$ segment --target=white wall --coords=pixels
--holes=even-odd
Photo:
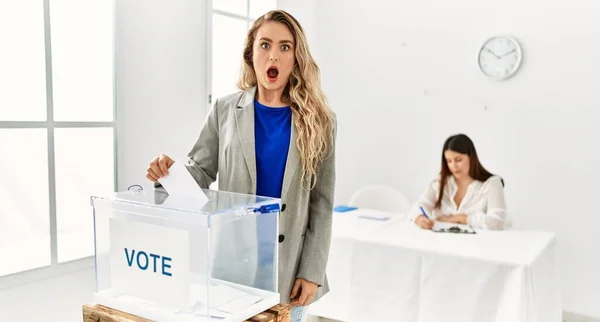
[[[317,33],[318,29],[317,22],[317,0],[305,0],[301,1],[295,0],[277,0],[277,9],[284,10],[296,18],[302,26],[306,35],[309,49],[314,58],[318,61],[319,59],[319,49],[317,45]]]
[[[206,35],[205,18],[209,1],[185,0],[164,1],[160,0],[130,0],[116,2],[116,60],[117,68],[116,83],[118,134],[118,153],[119,189],[123,190],[133,184],[141,184],[146,188],[151,188],[151,182],[145,178],[145,171],[152,158],[161,153],[166,153],[173,156],[185,156],[197,138],[205,118],[207,105],[206,80]]]
[[[439,170],[443,142],[448,135],[463,131],[473,138],[484,166],[505,178],[510,214],[518,228],[554,231],[558,234],[558,253],[562,266],[563,301],[565,310],[600,318],[600,276],[600,258],[597,247],[600,243],[600,214],[595,205],[599,192],[600,136],[599,88],[600,56],[600,2],[591,0],[561,1],[520,1],[484,2],[475,0],[404,2],[381,0],[359,1],[353,8],[344,0],[318,1],[316,9],[318,30],[317,44],[326,92],[340,121],[338,165],[337,202],[345,202],[356,188],[369,183],[390,184],[401,188],[413,201]],[[476,61],[478,48],[486,37],[503,33],[511,34],[522,40],[526,59],[520,73],[510,81],[497,82],[486,79],[479,71]]]

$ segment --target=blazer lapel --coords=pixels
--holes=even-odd
[[[243,153],[253,186],[251,187],[252,193],[256,193],[256,183],[257,179],[256,168],[255,143],[254,122],[254,100],[256,91],[256,87],[245,91],[242,96],[235,111],[235,116],[237,129]]]
[[[244,92],[239,102],[235,112],[235,116],[237,129],[248,171],[250,175],[252,183],[252,193],[256,193],[257,174],[256,173],[256,164],[254,122],[254,100],[256,91],[255,87]],[[300,162],[300,157],[299,152],[296,146],[297,132],[294,121],[296,117],[292,116],[290,142],[284,175],[282,193],[282,197],[286,195],[294,178],[295,174]]]
[[[297,168],[300,162],[300,157],[299,152],[296,146],[296,140],[298,135],[294,120],[294,115],[292,118],[290,142],[284,175],[284,178],[282,192],[282,198],[286,195],[289,190],[291,183],[292,182],[296,172],[296,168]]]

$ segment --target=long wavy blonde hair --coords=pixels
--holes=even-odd
[[[332,152],[334,136],[334,114],[327,104],[327,100],[321,88],[320,70],[310,53],[303,29],[299,23],[293,16],[282,10],[273,10],[258,18],[248,32],[245,42],[240,79],[237,85],[242,90],[247,90],[257,85],[257,80],[253,65],[253,46],[257,31],[266,21],[273,21],[285,24],[294,37],[295,58],[296,62],[284,91],[282,99],[291,106],[298,134],[296,145],[300,152],[303,171],[302,179],[313,178],[310,188],[314,188],[319,163]]]

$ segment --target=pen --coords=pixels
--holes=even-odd
[[[422,212],[422,213],[425,217],[426,218],[429,220],[430,219],[427,215],[423,208],[421,206],[420,209]]]

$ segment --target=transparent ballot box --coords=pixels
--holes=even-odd
[[[279,303],[280,299],[277,289],[278,223],[281,200],[250,195],[203,189],[209,200],[205,205],[186,198],[170,196],[163,189],[119,192],[108,196],[91,198],[94,216],[96,277],[95,303],[155,321],[243,321]]]

